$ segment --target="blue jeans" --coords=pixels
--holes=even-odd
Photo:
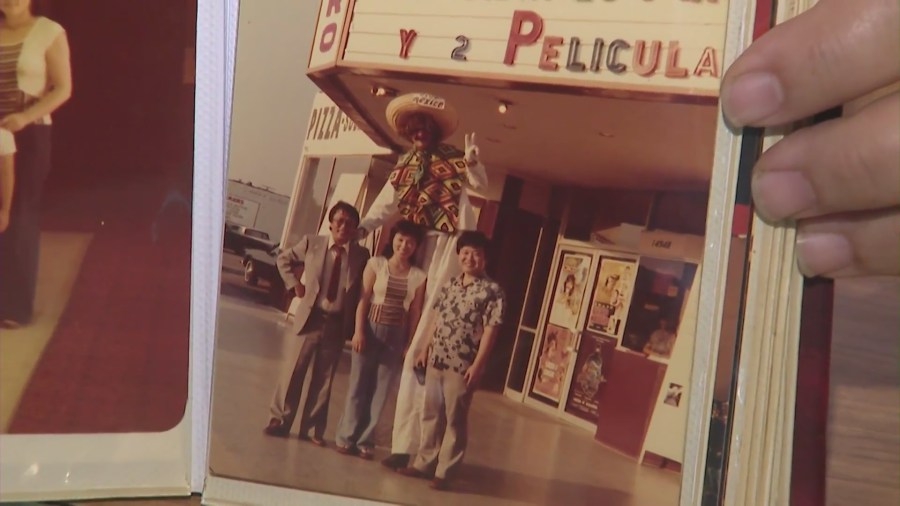
[[[352,352],[349,385],[343,414],[337,428],[336,441],[340,446],[368,448],[374,447],[373,437],[389,391],[393,388],[402,366],[402,354],[407,338],[406,327],[383,325],[368,321],[367,325],[366,340],[362,353]]]

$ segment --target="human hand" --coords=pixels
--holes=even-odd
[[[475,134],[474,132],[470,134],[465,134],[464,138],[465,140],[465,162],[469,165],[474,165],[478,163],[478,159],[480,152],[475,140]]]
[[[470,389],[474,388],[480,380],[483,373],[483,368],[481,365],[473,363],[466,371],[464,374],[464,378],[466,382],[467,387]]]
[[[5,232],[9,226],[10,218],[10,210],[4,210],[0,209],[0,233]]]
[[[23,129],[29,123],[23,113],[12,113],[0,119],[0,127],[8,130],[12,132],[17,132]]]
[[[464,372],[464,378],[466,382],[467,388],[471,389],[475,387],[479,382],[483,373],[483,367],[477,364],[473,364]]]
[[[365,341],[366,339],[363,333],[359,332],[355,332],[352,338],[351,343],[352,350],[358,353],[362,352],[365,346]]]
[[[426,348],[419,351],[416,356],[414,364],[418,367],[425,367],[427,362],[428,354],[428,349]]]
[[[896,88],[852,114],[792,132],[761,156],[754,170],[752,189],[757,212],[767,221],[798,220],[797,256],[800,269],[807,276],[836,277],[900,273],[900,113],[900,97]],[[888,85],[896,84],[900,75],[900,50],[896,42],[900,5],[894,0],[820,0],[812,9],[776,27],[755,42],[730,68],[722,80],[721,99],[724,115],[733,126],[769,127],[783,125],[865,96]]]
[[[295,296],[299,298],[303,298],[305,295],[305,287],[302,283],[298,283],[298,284],[294,286],[294,290]]]

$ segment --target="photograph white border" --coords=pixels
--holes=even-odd
[[[215,324],[219,269],[223,207],[226,129],[226,94],[229,71],[226,54],[234,45],[236,28],[230,29],[230,38],[226,36],[226,23],[230,11],[236,20],[236,0],[198,0],[197,12],[195,100],[190,349],[191,354],[187,404],[182,421],[174,429],[159,433],[23,435],[0,434],[0,501],[68,500],[119,497],[183,496],[202,489],[205,476],[212,346]]]

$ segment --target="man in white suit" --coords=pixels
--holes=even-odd
[[[299,439],[310,441],[320,446],[325,446],[324,435],[333,378],[345,341],[353,334],[355,314],[360,294],[362,273],[369,256],[368,251],[353,241],[360,219],[358,211],[347,202],[339,202],[330,209],[328,216],[330,235],[306,235],[293,247],[282,251],[277,258],[277,265],[288,290],[293,290],[300,301],[294,317],[293,332],[298,338],[289,345],[295,352],[291,354],[275,391],[270,409],[271,415],[265,434],[287,438],[297,413],[308,368],[312,363],[312,374],[300,422]]]

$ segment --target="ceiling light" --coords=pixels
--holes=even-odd
[[[498,112],[502,114],[504,114],[508,111],[509,107],[511,104],[507,102],[501,100],[498,106]]]
[[[390,96],[392,97],[397,95],[397,91],[387,87],[381,86],[373,86],[371,90],[372,95],[380,97],[386,96]]]

